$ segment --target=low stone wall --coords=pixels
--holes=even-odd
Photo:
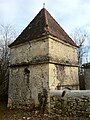
[[[64,117],[63,118],[63,120],[65,119],[66,120],[90,120],[90,91],[82,91],[78,90],[68,91],[67,90],[63,91],[55,90],[56,91],[51,91],[50,104],[50,113],[56,116],[57,118],[57,120],[61,120],[60,118]]]

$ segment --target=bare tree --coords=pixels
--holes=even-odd
[[[15,37],[15,32],[11,25],[7,24],[9,25],[0,25],[0,95],[2,95],[2,96],[7,94],[8,85],[9,73],[9,68],[8,70],[9,63],[10,51],[8,47],[8,46],[13,39],[15,39],[16,35]]]
[[[78,58],[79,70],[79,74],[83,73],[82,72],[81,67],[84,62],[88,62],[88,54],[90,47],[90,45],[88,43],[88,39],[89,37],[86,31],[85,30],[77,29],[76,29],[72,35],[73,40],[75,41],[78,47],[77,50]]]
[[[83,71],[82,66],[83,63],[88,62],[88,54],[90,47],[89,43],[88,39],[89,41],[89,36],[85,30],[77,29],[76,29],[73,34],[72,37],[76,43],[78,47],[77,49],[78,59],[79,70],[78,71],[79,79],[80,89],[85,89],[85,84]]]

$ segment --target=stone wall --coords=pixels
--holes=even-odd
[[[24,63],[37,63],[45,61],[56,63],[61,64],[73,66],[77,66],[78,65],[76,47],[72,46],[69,44],[55,38],[56,37],[46,36],[48,37],[41,38],[36,40],[30,41],[26,43],[16,46],[11,48],[11,65],[14,65]]]
[[[39,39],[24,43],[24,44],[16,46],[12,48],[11,49],[11,57],[10,55],[11,59],[11,65],[26,64],[30,63],[31,64],[38,63],[42,63],[43,61],[47,61],[48,59],[49,49],[49,45],[48,40],[45,36],[44,38]]]
[[[87,90],[90,90],[90,68],[85,68],[84,71],[85,85],[85,89]]]
[[[49,64],[49,85],[51,90],[54,89],[52,90],[59,89],[66,89],[64,88],[71,89],[79,89],[78,73],[78,68],[76,67],[71,66],[67,66],[56,64]],[[58,85],[58,89],[57,87]]]
[[[8,107],[20,107],[21,105],[21,108],[26,107],[24,106],[29,107],[32,103],[33,101],[36,106],[38,103],[38,93],[42,92],[43,88],[47,89],[48,91],[49,87],[48,85],[49,81],[48,82],[49,78],[48,79],[49,75],[47,74],[49,74],[48,70],[49,66],[48,64],[43,64],[39,65],[32,65],[28,66],[16,67],[12,67],[10,70],[10,75],[9,88],[8,103]],[[29,74],[25,73],[25,69],[27,68],[30,72]]]
[[[73,46],[60,40],[56,38],[51,36],[47,36],[36,40],[30,41],[29,42],[22,45],[16,46],[12,48],[11,49],[11,66],[30,64],[36,64],[45,63],[49,63],[49,83],[50,89],[57,89],[55,88],[59,85],[65,87],[67,87],[71,89],[78,89],[79,84],[78,77],[78,71],[77,60],[77,56],[76,47]]]
[[[17,106],[24,105],[28,106],[27,103],[30,104],[32,103],[28,103],[32,101],[32,100],[35,101],[35,104],[38,104],[38,93],[42,91],[43,87],[48,90],[55,89],[57,89],[56,88],[58,84],[70,86],[75,86],[75,88],[73,88],[69,87],[72,89],[78,89],[78,73],[76,48],[72,46],[67,43],[62,42],[62,41],[50,36],[46,36],[39,39],[30,41],[26,43],[12,47],[11,50],[11,63],[10,68],[9,85],[9,89],[8,106]]]
[[[61,120],[58,118],[62,117],[67,119],[64,120],[70,120],[69,118],[73,118],[71,120],[89,120],[90,118],[90,91],[80,91],[76,90],[78,91],[53,91],[51,92],[50,105],[50,113],[53,115],[57,116],[57,120]]]
[[[78,64],[77,54],[76,47],[71,45],[67,43],[57,39],[58,38],[52,37],[50,35],[49,42],[49,51],[50,61],[55,63],[68,65],[72,66],[70,65],[77,66]]]
[[[66,88],[71,89],[79,89],[78,73],[78,63],[76,47],[57,39],[57,38],[50,36],[49,39],[49,63],[50,61],[49,68],[49,83],[50,89],[55,89],[53,90],[57,89],[57,85],[58,87],[58,89],[62,89]]]

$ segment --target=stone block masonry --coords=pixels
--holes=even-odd
[[[58,117],[56,118],[59,120],[59,118],[63,117],[64,118],[68,118],[66,119],[65,120],[69,119],[67,120],[71,120],[70,118],[72,118],[72,120],[86,120],[90,120],[90,91],[81,91],[79,90],[75,91],[77,90],[74,90],[70,91],[55,91],[51,92],[50,105],[50,113]]]
[[[31,106],[32,102],[31,98],[32,99],[35,101],[35,105],[37,106],[39,102],[38,101],[38,95],[42,90],[44,88],[48,90],[46,91],[57,89],[57,87],[58,85],[60,90],[62,88],[60,87],[74,89],[78,89],[79,84],[78,77],[78,70],[76,53],[76,49],[75,47],[63,42],[62,41],[50,36],[46,36],[46,37],[39,38],[35,40],[19,45],[15,46],[11,48],[11,61],[9,71],[9,81],[8,100],[8,107],[19,107],[19,105],[22,109],[22,106]],[[70,56],[71,54],[70,60],[71,61],[67,62],[69,60],[69,56],[68,58],[66,55]],[[62,55],[59,55],[63,52],[61,51],[64,51]],[[73,55],[76,58],[74,59],[73,60]],[[70,52],[66,52],[70,50]],[[57,47],[57,51],[56,49]]]
[[[42,9],[37,15],[23,31],[14,42],[10,45],[9,46],[11,51],[10,60],[10,69],[9,80],[8,101],[8,107],[18,107],[27,106],[27,107],[31,106],[32,102],[30,101],[35,101],[35,105],[36,107],[39,103],[38,98],[39,93],[43,93],[43,89],[46,89],[48,93],[46,94],[49,94],[49,90],[62,89],[67,89],[65,88],[72,89],[79,89],[78,70],[77,45],[74,42],[61,27],[49,13],[46,9]]]

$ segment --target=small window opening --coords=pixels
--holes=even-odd
[[[26,67],[24,70],[24,76],[26,80],[27,85],[29,85],[29,82],[30,70],[29,71]]]
[[[24,70],[25,74],[29,74],[30,73],[30,69],[29,71],[26,67]]]

